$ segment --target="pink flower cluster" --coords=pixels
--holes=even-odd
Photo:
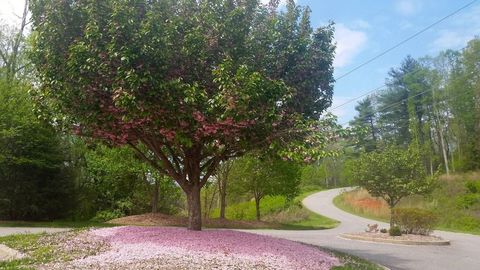
[[[314,269],[318,270],[327,269],[340,264],[337,258],[314,247],[282,239],[235,231],[225,230],[208,230],[197,232],[181,228],[161,227],[116,227],[93,230],[89,233],[95,237],[100,237],[111,245],[111,250],[100,254],[71,262],[71,269],[117,269],[113,265],[122,266],[126,269],[149,269],[145,263],[149,263],[157,269],[163,269],[161,265],[168,264],[168,269]]]

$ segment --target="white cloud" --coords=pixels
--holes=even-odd
[[[395,10],[400,14],[404,16],[409,16],[413,15],[419,11],[421,9],[422,5],[419,0],[397,0],[395,4]]]
[[[0,20],[7,23],[11,24],[15,24],[20,22],[20,18],[22,15],[25,2],[24,0],[0,0]]]
[[[352,26],[353,27],[357,29],[370,29],[371,27],[370,23],[364,20],[360,19],[353,21]]]
[[[335,32],[335,40],[337,44],[336,54],[334,62],[334,67],[339,68],[343,67],[349,64],[353,59],[359,53],[363,50],[367,41],[367,36],[365,32],[354,30],[351,29],[342,24],[337,24]]]
[[[480,18],[480,5],[477,5],[468,11],[460,15],[455,16],[451,21],[449,25],[437,31],[438,34],[436,39],[432,42],[430,51],[433,53],[443,50],[450,49],[458,49],[462,47],[466,46],[467,42],[475,37],[475,35],[480,35],[480,21],[477,19]]]

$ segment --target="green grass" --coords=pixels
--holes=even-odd
[[[287,230],[312,230],[327,229],[331,229],[337,227],[340,223],[337,221],[321,215],[306,210],[310,212],[309,216],[305,219],[297,222],[286,223],[282,224],[281,228]]]
[[[361,258],[341,252],[335,251],[330,250],[330,252],[334,254],[344,265],[342,266],[333,267],[332,270],[384,270],[384,268],[379,265]]]
[[[35,269],[31,265],[42,263],[46,263],[52,261],[54,255],[52,248],[49,246],[45,246],[39,245],[39,239],[45,234],[16,234],[14,235],[0,237],[0,243],[19,251],[23,253],[29,252],[30,257],[22,259],[7,261],[0,261],[0,269]]]
[[[262,220],[273,223],[280,224],[280,229],[291,230],[310,230],[329,229],[338,226],[339,222],[324,216],[319,215],[308,210],[301,205],[301,201],[308,196],[321,190],[310,191],[302,193],[290,202],[288,204],[284,196],[268,196],[261,200],[260,209]],[[253,201],[244,202],[227,206],[226,211],[226,219],[237,220],[252,221],[256,220],[255,202]],[[219,215],[219,209],[215,209],[210,217],[217,218]]]
[[[77,228],[98,227],[112,227],[116,225],[112,224],[106,223],[87,221],[68,221],[60,220],[58,221],[0,221],[0,227],[35,227],[58,228]]]

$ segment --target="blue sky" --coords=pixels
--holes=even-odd
[[[470,0],[329,0],[297,0],[297,4],[310,6],[312,10],[312,23],[314,27],[322,26],[330,20],[336,22],[336,29],[337,53],[335,63],[335,73],[337,77],[345,73],[443,17],[471,1]],[[335,85],[334,101],[333,108],[351,99],[382,85],[390,68],[397,67],[406,56],[421,57],[427,55],[434,55],[444,49],[459,49],[465,46],[466,42],[476,36],[480,35],[480,0],[473,5],[391,52],[348,76],[341,79]],[[0,0],[0,18],[5,21],[12,22],[16,20],[15,14],[21,15],[24,0]],[[355,114],[354,108],[356,101],[332,111],[339,117],[339,122],[343,123],[353,118]]]
[[[336,38],[338,45],[335,66],[336,77],[342,75],[427,26],[472,1],[470,0],[378,0],[364,0],[360,1],[346,0],[327,1],[321,0],[298,0],[299,5],[308,5],[312,10],[312,26],[320,26],[330,19],[336,23]],[[467,41],[480,34],[480,0],[473,5],[377,60],[341,79],[335,84],[334,101],[334,107],[382,85],[390,68],[397,67],[406,56],[410,55],[416,58],[428,55],[434,55],[445,49],[459,49],[464,47]],[[332,111],[339,116],[339,122],[343,123],[351,119],[355,114],[354,108],[356,101]]]

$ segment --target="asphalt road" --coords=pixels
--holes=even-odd
[[[424,270],[480,270],[480,237],[468,234],[435,231],[433,234],[452,241],[450,246],[413,246],[379,243],[374,243],[342,239],[337,236],[341,233],[356,232],[364,231],[368,224],[378,223],[382,228],[388,228],[387,224],[359,217],[345,212],[335,207],[332,202],[334,197],[341,193],[343,189],[334,189],[316,193],[304,199],[303,204],[312,211],[337,220],[342,223],[335,229],[310,231],[290,231],[272,230],[252,231],[248,232],[263,234],[311,244],[352,254],[383,265],[393,270],[413,269]]]

